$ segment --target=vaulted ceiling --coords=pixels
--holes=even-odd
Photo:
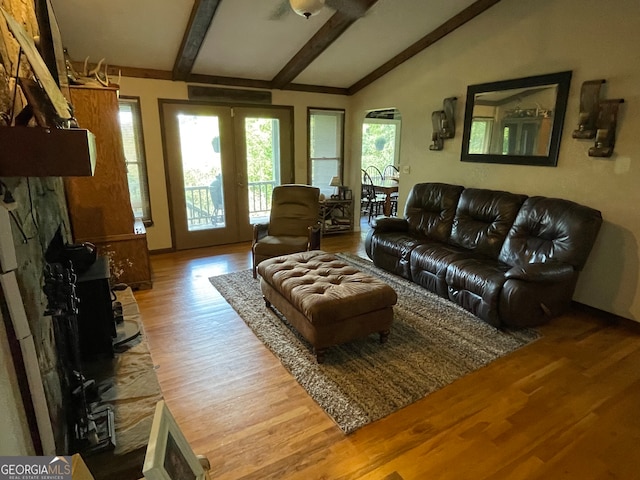
[[[102,2],[82,0],[52,0],[63,43],[78,69],[87,57],[92,65],[105,58],[110,74],[213,84],[260,88],[312,91],[349,95],[356,92],[491,7],[500,0],[328,0],[320,13],[307,19],[294,13],[286,0],[111,0]]]

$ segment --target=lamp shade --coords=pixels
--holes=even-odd
[[[330,183],[330,186],[334,187],[341,186],[341,182],[339,177],[337,176],[333,176]]]
[[[298,14],[307,18],[316,14],[320,12],[324,5],[325,0],[289,0],[292,9]]]

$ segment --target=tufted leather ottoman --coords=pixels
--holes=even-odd
[[[281,256],[262,261],[258,266],[261,288],[267,307],[275,306],[313,347],[318,363],[323,363],[325,349],[373,333],[380,333],[380,340],[383,344],[387,339],[393,318],[393,306],[397,300],[396,292],[381,280],[359,271],[334,255],[317,250]]]

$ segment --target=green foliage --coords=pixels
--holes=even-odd
[[[274,159],[274,138],[278,133],[278,120],[258,118],[247,118],[245,121],[245,128],[247,164],[247,173],[249,182],[269,181],[274,180],[274,164],[277,159]]]
[[[278,120],[263,118],[247,118],[245,122],[245,142],[247,161],[247,174],[249,182],[271,181],[275,179],[274,165],[278,162],[280,158],[274,158],[274,137],[276,142],[279,131]],[[183,171],[185,186],[208,186],[219,172],[217,166],[193,166]]]
[[[395,124],[376,123],[363,123],[362,146],[362,169],[372,165],[376,167],[382,172],[387,165],[394,164],[396,137],[396,128]]]

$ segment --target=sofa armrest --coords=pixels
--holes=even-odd
[[[254,242],[258,241],[268,235],[268,228],[269,224],[267,223],[263,223],[261,224],[254,224],[253,227],[253,240]]]
[[[535,263],[518,266],[513,267],[504,274],[507,279],[514,279],[532,282],[557,282],[564,281],[572,277],[575,273],[574,269],[571,265],[555,262],[548,263]]]
[[[400,232],[404,232],[408,231],[409,224],[407,220],[403,218],[382,216],[372,219],[371,226],[372,230],[375,230],[376,233],[383,232],[391,231]]]

